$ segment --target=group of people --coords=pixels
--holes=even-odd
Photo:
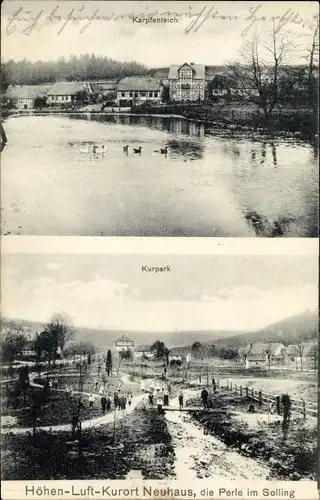
[[[58,379],[56,378],[52,380],[49,380],[48,385],[50,390],[51,389],[56,389],[54,390],[58,389]]]

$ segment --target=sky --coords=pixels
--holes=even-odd
[[[302,312],[308,309],[315,310],[317,306],[317,256],[256,255],[159,255],[61,254],[3,254],[2,256],[2,314],[6,317],[46,322],[55,314],[64,313],[73,318],[73,326],[134,331],[151,331],[202,330],[218,329],[239,331],[256,330],[277,321]],[[157,275],[142,272],[141,265],[154,266],[170,266],[171,272]]]
[[[166,66],[183,62],[194,62],[199,64],[216,65],[223,64],[235,59],[241,46],[256,32],[266,33],[274,22],[280,33],[299,41],[300,48],[306,44],[310,37],[310,27],[315,23],[314,16],[318,14],[318,2],[225,2],[182,1],[176,2],[159,1],[155,2],[113,1],[72,1],[53,2],[50,0],[28,1],[5,0],[2,5],[1,21],[2,25],[2,58],[5,62],[10,59],[19,60],[26,58],[32,60],[54,60],[62,56],[68,58],[71,54],[94,53],[122,61],[135,60],[150,67]],[[145,17],[151,14],[160,17],[178,18],[178,23],[138,24],[137,17]],[[296,50],[293,63],[301,62],[301,51]]]

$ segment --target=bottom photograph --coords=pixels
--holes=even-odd
[[[318,339],[316,256],[258,255],[203,255],[19,254],[4,254],[2,258],[1,386],[1,468],[3,481],[29,480],[124,479],[161,480],[223,479],[272,480],[316,480]]]

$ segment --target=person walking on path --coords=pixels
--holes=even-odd
[[[92,393],[89,397],[89,408],[91,409],[93,407],[94,401],[94,396]]]
[[[208,409],[208,398],[209,394],[206,388],[203,388],[202,392],[201,390],[201,397],[204,409]]]
[[[101,405],[103,416],[105,413],[107,403],[107,399],[104,393],[101,398]]]
[[[181,410],[183,407],[183,401],[184,397],[183,396],[183,392],[181,391],[179,395],[179,409]]]
[[[98,386],[99,382],[98,379],[95,379],[95,381],[94,386],[96,392],[98,390]]]
[[[163,413],[163,397],[160,392],[157,397],[157,403],[158,413],[159,415]]]
[[[150,392],[148,396],[149,400],[149,404],[152,405],[154,404],[154,397],[152,392]]]
[[[111,397],[109,393],[106,399],[106,409],[108,413],[111,409]]]
[[[164,396],[164,406],[169,406],[169,393],[168,386],[165,387],[167,388],[165,388],[163,396]]]
[[[115,392],[114,395],[114,406],[116,410],[120,405],[118,404],[120,403],[119,400],[118,392]]]
[[[127,401],[130,408],[132,401],[132,393],[130,391],[128,392]]]

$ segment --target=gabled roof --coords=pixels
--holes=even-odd
[[[116,89],[117,84],[118,80],[116,79],[112,79],[114,80],[95,81],[91,82],[92,87],[94,91],[94,92],[98,92],[111,91]]]
[[[82,90],[83,90],[84,86],[89,84],[86,82],[56,82],[48,92],[48,95],[54,95],[58,96],[63,95],[74,95],[78,92]]]
[[[135,348],[135,352],[152,352],[151,349],[151,345],[140,345]]]
[[[205,65],[190,63],[192,64],[186,63],[178,65],[171,65],[169,69],[169,73],[168,78],[169,80],[174,79],[179,79],[179,75],[178,72],[183,66],[187,65],[192,68],[193,72],[193,78],[200,79],[204,79],[205,77]]]
[[[284,345],[281,343],[263,343],[258,342],[253,344],[249,352],[250,355],[263,354],[267,354],[270,350],[270,354],[273,355],[280,349],[284,349]]]
[[[160,79],[149,77],[126,77],[118,83],[116,87],[118,91],[159,91],[161,84]]]
[[[125,342],[129,342],[134,343],[132,339],[129,338],[126,334],[122,334],[115,342],[116,344],[118,343]]]
[[[184,347],[175,347],[169,350],[169,356],[185,356],[192,350],[190,349],[192,348],[183,346]]]
[[[6,96],[13,99],[17,98],[18,99],[24,98],[35,99],[36,97],[46,95],[48,91],[52,88],[52,84],[42,85],[31,85],[13,86],[8,88],[6,92]]]

